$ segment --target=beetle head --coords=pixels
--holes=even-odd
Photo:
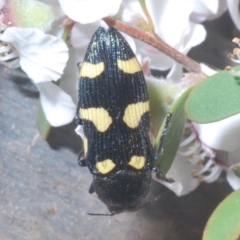
[[[117,214],[126,211],[131,211],[129,212],[137,211],[140,207],[142,201],[147,194],[150,188],[151,184],[151,171],[147,169],[139,171],[131,170],[120,170],[111,174],[105,175],[94,175],[93,185],[94,189],[98,196],[100,200],[106,204],[109,211],[113,214]]]

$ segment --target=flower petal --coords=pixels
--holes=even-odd
[[[72,29],[70,38],[71,44],[72,44],[74,48],[83,49],[86,51],[86,49],[89,43],[91,38],[98,27],[103,26],[103,21],[95,21],[97,22],[87,24],[75,23]],[[107,26],[106,23],[105,26]]]
[[[240,143],[240,114],[238,114],[233,116],[217,122],[206,124],[199,124],[193,123],[196,128],[198,132],[200,140],[206,145],[210,147],[215,149],[222,150],[230,152],[239,149]]]
[[[19,55],[21,68],[27,73],[28,77],[32,79],[36,83],[47,81],[58,80],[61,76],[66,65],[68,58],[68,49],[66,45],[62,40],[55,37],[51,35],[45,34],[41,31],[37,29],[25,28],[9,27],[3,34],[0,38],[3,42],[11,43],[16,49]]]
[[[172,80],[174,82],[178,82],[182,79],[183,75],[183,69],[181,65],[179,63],[175,62],[174,62],[171,69],[170,70],[166,77],[168,79]]]
[[[217,73],[218,72],[214,70],[206,65],[202,63],[200,64],[201,70],[202,72],[208,76],[209,76],[213,75]]]
[[[108,16],[112,16],[116,14],[119,8],[122,1],[120,0],[100,0],[102,1],[96,0],[67,0],[69,1],[63,0],[59,0],[59,2],[61,6],[64,13],[69,17],[75,21],[79,22],[83,24],[94,22],[103,18],[104,17]]]
[[[40,83],[37,85],[40,92],[40,99],[46,118],[52,126],[56,127],[64,125],[70,123],[73,119],[75,115],[76,110],[76,106],[72,100],[72,98],[67,94],[59,87],[55,84],[51,82],[43,82],[45,83]]]
[[[196,0],[194,1],[196,6],[195,7],[197,8],[195,9],[199,11],[202,4],[202,8],[204,4],[205,5],[205,9],[207,9],[214,14],[216,14],[218,10],[219,4],[219,0],[210,0],[212,1],[207,0],[203,0],[199,1],[200,0]]]
[[[227,177],[226,175],[227,180],[231,187],[235,190],[240,189],[240,178],[237,176],[236,175],[233,170],[234,167],[237,166],[239,167],[239,162],[238,164],[232,165],[227,171]],[[239,150],[238,152],[238,157],[239,155]],[[240,163],[240,158],[239,161]]]
[[[166,42],[173,47],[177,46],[189,22],[189,16],[192,10],[192,6],[191,1],[185,0],[180,1],[170,0],[166,0],[156,1],[146,0],[146,5],[154,23],[155,28],[155,32]],[[178,10],[181,9],[181,11]]]
[[[78,125],[76,129],[75,130],[76,134],[80,136],[83,140],[85,136],[84,134],[83,127],[82,125]]]
[[[0,8],[1,10],[4,6],[5,2],[5,0],[0,0]]]
[[[152,178],[156,181],[162,184],[172,191],[178,196],[182,196],[181,195],[183,189],[183,185],[178,181],[174,181],[173,183],[169,183],[167,182],[156,178],[155,174],[152,174]]]
[[[185,54],[194,46],[199,45],[205,38],[206,32],[202,25],[191,23],[189,18],[193,10],[193,2],[186,0],[182,1],[166,0],[157,1],[145,0],[146,4],[149,14],[150,14],[154,24],[155,30],[159,37],[173,47],[179,51]],[[136,41],[138,45],[137,50],[137,54],[142,55],[142,58],[149,57],[151,61],[151,66],[153,69],[157,69],[161,71],[171,69],[174,64],[174,60],[165,55],[154,48],[146,44]],[[172,80],[178,80],[181,78],[181,74],[182,70],[179,68],[173,68],[169,74],[172,78]],[[184,9],[180,11],[179,10],[184,4]],[[175,70],[179,70],[175,73],[174,72]]]
[[[171,190],[175,192],[177,196],[182,196],[187,194],[195,189],[199,184],[199,182],[197,178],[193,178],[191,174],[192,170],[193,170],[194,166],[187,162],[185,157],[177,153],[177,154],[173,163],[170,169],[167,174],[168,179],[169,178],[173,178],[176,182],[172,184],[170,184],[167,182],[159,180],[155,178],[154,177],[155,180],[160,182]]]
[[[84,57],[86,50],[87,47],[93,35],[97,28],[101,26],[102,27],[106,29],[108,28],[107,24],[103,21],[95,21],[97,22],[87,24],[75,23],[72,29],[70,39],[71,43],[73,47],[83,51],[79,57],[79,60],[82,61]],[[135,42],[132,37],[124,33],[121,33],[127,41],[131,47],[134,52],[136,52],[136,46]]]
[[[77,63],[79,62],[78,57],[79,59],[79,51],[75,49],[71,48],[69,50],[69,59],[66,67],[59,83],[60,88],[62,89],[68,94],[72,97],[73,102],[77,104],[78,100],[78,93],[77,88],[78,90],[78,85],[79,73]]]
[[[196,46],[203,42],[205,39],[207,34],[205,29],[201,24],[197,24],[191,23],[190,26],[190,32],[186,35],[184,43],[182,47],[182,49],[180,49],[181,52],[187,54],[188,52],[191,48]]]
[[[227,6],[226,1],[214,0],[208,1],[210,0],[194,0],[194,7],[193,12],[192,12],[190,17],[191,21],[196,22],[202,22],[207,20],[211,20],[217,18],[221,15],[227,10]]]
[[[148,29],[148,24],[147,19],[138,0],[124,0],[122,6],[121,5],[122,11],[120,9],[119,13],[121,14],[121,17],[119,16],[122,21],[125,22],[129,23],[142,29]],[[117,17],[118,19],[118,16]]]
[[[240,29],[240,18],[239,5],[239,1],[233,0],[227,0],[228,9],[233,21],[235,25],[238,29],[239,31]]]
[[[136,55],[140,55],[142,60],[143,59],[146,57],[147,57],[150,59],[151,63],[151,68],[153,69],[157,69],[163,71],[168,70],[174,64],[174,60],[172,60],[172,59],[155,48],[139,40],[135,39],[135,42],[137,45],[136,49],[137,53]]]

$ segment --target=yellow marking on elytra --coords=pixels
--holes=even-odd
[[[103,174],[107,174],[108,173],[114,169],[116,165],[111,159],[107,159],[96,163],[96,167],[99,172]]]
[[[93,64],[89,62],[83,62],[79,73],[80,77],[87,77],[91,79],[93,79],[100,75],[104,70],[104,62],[100,62],[96,64]]]
[[[124,72],[126,73],[133,74],[137,72],[141,71],[141,69],[140,65],[138,61],[134,56],[133,58],[132,58],[128,60],[117,60],[117,64],[119,69],[120,69]]]
[[[138,127],[140,121],[143,114],[149,111],[149,102],[147,101],[145,102],[141,102],[130,104],[127,106],[124,112],[123,120],[127,125],[130,128],[134,128]]]
[[[107,110],[103,108],[97,108],[91,107],[93,108],[88,108],[86,109],[80,108],[79,113],[81,118],[85,120],[88,120],[92,122],[99,132],[105,132],[110,126],[112,122],[112,119]]]
[[[132,156],[128,164],[134,168],[139,170],[140,169],[141,169],[145,166],[146,160],[147,159],[143,156],[139,156],[136,155]]]
[[[83,139],[83,144],[84,156],[86,157],[88,150],[88,140],[85,136]]]

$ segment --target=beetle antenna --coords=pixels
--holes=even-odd
[[[154,198],[148,202],[144,204],[141,206],[140,207],[138,210],[141,209],[154,202],[157,202],[161,197],[161,195],[158,196]]]
[[[88,215],[93,216],[113,216],[116,215],[112,213],[106,214],[98,214],[92,213],[88,213]]]
[[[154,202],[157,202],[161,197],[161,195],[158,196],[154,198],[148,202],[139,207],[138,210],[141,209]],[[93,216],[113,216],[116,215],[112,213],[106,214],[102,214],[88,213],[88,215]]]

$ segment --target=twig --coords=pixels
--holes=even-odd
[[[122,22],[106,17],[107,18],[103,18],[103,19],[107,24],[112,26],[121,31],[124,32],[133,37],[141,40],[151,45],[160,51],[164,53],[176,61],[184,66],[188,71],[196,73],[201,73],[201,69],[199,64],[190,58],[179,52],[175,49],[173,48],[162,40],[156,35],[152,33],[143,31],[143,30],[134,27]]]

